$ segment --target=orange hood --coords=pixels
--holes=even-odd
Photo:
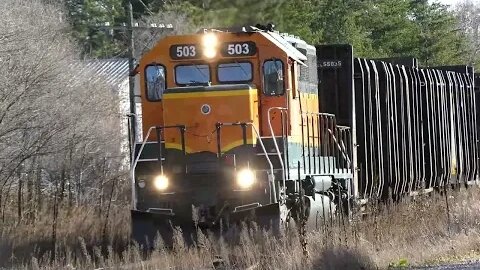
[[[186,125],[185,140],[186,149],[187,153],[193,153],[205,151],[217,153],[217,142],[216,123],[250,122],[258,128],[259,123],[258,106],[258,95],[257,90],[245,85],[224,85],[226,86],[196,87],[185,87],[170,89],[163,95],[163,117],[165,126],[178,125]],[[243,144],[242,130],[240,126],[224,126],[221,130],[221,148],[223,153]],[[164,139],[167,149],[181,149],[181,139],[178,130],[172,129],[165,129]],[[247,144],[254,144],[257,138],[251,126],[247,126]]]

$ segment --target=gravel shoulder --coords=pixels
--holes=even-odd
[[[453,270],[476,269],[480,269],[480,261],[477,261],[473,262],[468,262],[453,264],[435,266],[415,267],[409,269],[416,269],[435,270]]]

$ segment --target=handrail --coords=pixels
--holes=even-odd
[[[282,171],[282,177],[283,187],[285,191],[286,189],[285,169],[285,167],[276,138],[272,125],[271,120],[270,114],[272,110],[276,109],[280,110],[283,116],[284,111],[288,110],[287,108],[283,107],[272,107],[268,109],[267,113],[268,119],[268,123],[271,135],[280,163]],[[285,198],[286,192],[283,193],[285,193],[282,199],[283,201]],[[282,125],[284,124],[282,120]]]
[[[133,160],[132,158],[131,171],[131,179],[132,199],[132,204],[133,204],[132,208],[137,211],[136,207],[136,203],[135,180],[135,169],[137,165],[138,161],[146,143],[153,129],[156,129],[156,126],[151,126],[148,131],[143,141],[138,153],[137,158],[136,156]],[[133,152],[133,156],[135,156],[135,145],[134,143],[132,154]]]
[[[329,133],[333,139],[337,147],[340,151],[347,162],[349,168],[351,165],[351,161],[345,148],[344,150],[341,145],[340,145],[333,132],[331,129],[327,129]],[[302,112],[303,115],[310,115],[323,116],[336,118],[337,117],[333,114],[328,113],[312,112]],[[337,124],[336,127],[342,127],[345,129],[350,129],[350,127],[338,126]]]
[[[276,193],[275,178],[273,167],[273,165],[269,157],[265,147],[258,131],[256,127],[251,123],[250,124],[255,132],[257,137],[259,141],[269,164],[272,177],[272,181],[273,197],[273,203],[276,203],[277,201]]]
[[[247,122],[239,123],[241,122],[237,122],[233,123],[217,123],[218,126],[236,126],[247,125],[252,127],[258,139],[266,158],[268,162],[270,168],[270,172],[273,178],[271,182],[269,179],[270,188],[271,186],[270,190],[274,189],[273,190],[273,192],[271,191],[270,196],[270,200],[272,203],[272,196],[271,194],[273,193],[273,203],[277,202],[276,190],[274,178],[275,177],[273,168],[273,164],[270,159],[267,152],[259,133],[258,130],[252,122]]]
[[[349,169],[351,165],[351,162],[348,156],[348,154],[341,146],[337,140],[331,129],[327,129],[329,133],[333,139],[338,149],[342,154],[344,158],[347,162]]]
[[[300,114],[305,115],[313,115],[322,116],[335,117],[335,115],[333,114],[328,113],[314,112],[303,112]]]
[[[146,135],[143,141],[136,157],[132,160],[131,169],[132,187],[131,185],[132,191],[132,199],[133,209],[136,210],[135,175],[135,170],[137,165],[146,143],[150,136],[153,129],[157,129],[157,141],[159,145],[159,155],[158,159],[160,162],[161,172],[163,175],[162,155],[161,151],[162,145],[161,134],[161,130],[169,128],[179,128],[181,133],[182,141],[182,149],[185,155],[185,142],[184,137],[185,125],[175,125],[173,126],[151,126],[148,130]],[[132,156],[135,157],[135,144],[132,152]]]

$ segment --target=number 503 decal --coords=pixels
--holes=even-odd
[[[254,42],[247,41],[249,42],[244,42],[224,43],[222,46],[221,50],[222,56],[226,57],[239,56],[251,56],[256,54],[256,46]]]
[[[174,45],[170,47],[170,57],[173,59],[190,59],[199,57],[199,54],[197,46],[193,44],[184,44],[180,45]]]

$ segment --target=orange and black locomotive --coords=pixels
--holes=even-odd
[[[132,157],[132,225],[134,239],[149,246],[158,233],[168,242],[176,226],[181,227],[188,241],[194,225],[208,228],[227,227],[248,217],[273,229],[298,215],[299,209],[304,209],[310,226],[318,226],[318,221],[334,212],[344,213],[369,199],[399,198],[410,193],[428,190],[451,183],[476,179],[478,162],[473,70],[467,67],[447,67],[436,69],[419,69],[414,60],[402,59],[371,60],[354,58],[351,45],[311,46],[297,37],[276,32],[269,26],[222,29],[204,29],[197,34],[166,37],[140,59],[136,72],[141,102],[142,139],[136,141]]]

